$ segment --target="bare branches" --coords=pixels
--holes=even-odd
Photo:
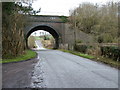
[[[97,3],[96,5],[89,3],[80,4],[79,7],[72,11],[71,12],[70,20],[69,20],[72,25],[74,25],[75,20],[76,22],[76,26],[78,29],[79,30],[85,32],[85,33],[93,35],[96,39],[96,40],[102,42],[100,41],[105,42],[116,42],[118,26],[118,3],[116,2],[109,2],[109,3],[99,6]],[[74,18],[75,17],[77,18]]]

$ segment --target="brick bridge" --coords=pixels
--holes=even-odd
[[[55,46],[55,48],[59,48],[59,45],[63,43],[65,43],[65,24],[63,20],[60,18],[63,16],[54,16],[40,15],[36,15],[34,16],[27,16],[28,24],[26,28],[25,26],[25,32],[26,42],[27,40],[27,39],[30,35],[32,32],[39,30],[43,30],[49,32],[55,39],[55,43],[56,41]]]

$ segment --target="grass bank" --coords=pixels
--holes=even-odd
[[[27,52],[23,55],[21,55],[17,57],[10,59],[4,59],[0,61],[0,63],[6,63],[17,62],[27,60],[33,58],[35,58],[37,54],[37,53],[31,50],[27,50],[24,52]]]
[[[120,62],[118,61],[116,61],[112,59],[100,56],[96,57],[95,59],[91,59],[95,61],[101,62],[110,66],[114,67],[118,69],[120,69]]]
[[[73,54],[79,56],[89,59],[94,59],[96,57],[92,56],[78,52],[74,51],[67,50],[59,49],[61,51]]]
[[[120,69],[120,62],[116,61],[112,59],[103,57],[101,56],[96,56],[98,57],[94,56],[93,56],[85,54],[79,52],[67,50],[59,49],[61,51],[73,54],[79,56],[89,59],[99,62],[101,62],[110,66]]]

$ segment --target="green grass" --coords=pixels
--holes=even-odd
[[[112,59],[100,56],[96,57],[98,58],[93,59],[94,61],[98,61],[109,65],[110,66],[120,69],[120,62],[116,61]]]
[[[42,39],[38,36],[35,36],[33,37],[37,40],[38,40]]]
[[[60,49],[61,51],[66,52],[79,56],[89,59],[94,59],[96,57],[86,54],[85,54],[78,52],[66,50]]]
[[[85,54],[79,52],[66,50],[60,49],[59,50],[61,51],[73,54],[79,56],[89,59],[99,62],[103,63],[116,68],[120,69],[120,62],[116,61],[112,59],[103,57],[101,56],[97,56],[97,57]]]
[[[10,59],[6,59],[0,60],[0,63],[4,63],[17,62],[27,60],[33,58],[35,58],[37,54],[37,53],[31,50],[26,50],[26,54],[20,56]]]

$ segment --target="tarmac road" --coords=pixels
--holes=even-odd
[[[26,61],[15,63],[3,64],[2,67],[2,88],[26,88],[30,87],[31,81],[32,72],[34,69],[34,67],[38,61],[37,59],[34,59]]]
[[[43,50],[41,51],[37,51],[39,58],[39,60],[35,67],[34,73],[33,75],[31,87],[38,88],[44,87],[51,88],[118,88],[118,70],[114,68],[112,68],[101,63],[97,63],[97,62],[74,55],[56,50]],[[35,42],[40,46],[41,45],[39,42]]]
[[[38,60],[32,60],[18,63],[10,64],[4,64],[3,67],[3,87],[6,88],[13,88],[17,87],[20,88],[24,87],[37,88],[118,88],[118,70],[114,68],[107,66],[101,63],[99,63],[74,55],[60,51],[56,50],[52,50],[42,49],[43,50],[39,50],[35,51],[38,53]],[[36,42],[38,45],[40,44]]]

